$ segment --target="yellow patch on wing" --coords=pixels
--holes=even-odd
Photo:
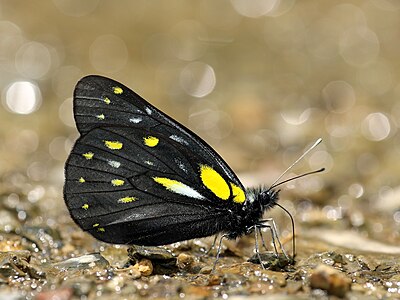
[[[107,104],[107,105],[111,103],[111,100],[107,97],[105,97],[103,101]]]
[[[78,181],[81,183],[84,183],[86,180],[82,177],[80,177]]]
[[[103,114],[99,114],[101,115],[97,115],[96,118],[100,120],[104,120],[105,119],[105,115]]]
[[[92,152],[85,152],[87,153],[83,153],[82,156],[86,158],[88,160],[92,159],[94,155],[94,153]]]
[[[204,185],[210,190],[219,198],[223,200],[227,200],[229,197],[231,192],[228,184],[223,178],[220,174],[211,167],[206,165],[200,165],[200,177]]]
[[[101,225],[98,223],[96,223],[92,225],[94,227],[92,228],[97,228],[97,231],[101,232],[105,232],[105,229],[102,227],[98,227]]]
[[[116,95],[121,94],[123,93],[123,89],[120,87],[113,87],[113,90],[114,94],[118,94]]]
[[[126,196],[127,197],[120,198],[118,201],[118,203],[128,203],[136,201],[137,199],[136,197]]]
[[[233,183],[230,183],[232,189],[233,199],[234,202],[241,204],[246,200],[246,197],[244,192],[243,189]]]
[[[113,150],[118,150],[122,148],[123,146],[123,145],[121,142],[117,141],[106,141],[108,140],[104,141],[105,146],[110,149]]]
[[[118,179],[113,179],[112,181],[111,179],[111,184],[114,186],[122,186],[124,184],[124,180]]]
[[[83,206],[82,204],[82,208],[86,210],[90,207],[89,206],[86,202]]]
[[[159,143],[159,139],[153,136],[147,136],[149,137],[144,137],[144,144],[149,147],[154,147]]]

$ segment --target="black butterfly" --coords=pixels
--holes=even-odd
[[[81,135],[76,142],[66,163],[64,195],[65,201],[73,219],[83,230],[87,231],[99,240],[110,243],[145,245],[163,245],[185,240],[209,236],[219,233],[230,239],[267,227],[271,229],[273,238],[277,238],[275,226],[266,224],[262,217],[263,213],[277,204],[278,192],[272,189],[245,189],[233,171],[215,151],[197,135],[150,104],[138,95],[120,83],[102,76],[87,76],[78,82],[74,92],[74,115],[78,130]]]

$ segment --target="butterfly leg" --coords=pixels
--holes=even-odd
[[[265,240],[263,236],[262,231],[260,227],[257,227],[257,229],[261,238],[263,249],[264,247],[265,251],[268,251],[268,249],[266,245]],[[274,246],[276,248],[275,243]],[[276,251],[276,249],[274,250]]]
[[[260,234],[262,241],[263,244],[265,248],[265,245],[264,240],[262,236],[261,229],[258,225],[253,226],[255,227],[254,233],[255,235],[255,249],[254,249],[260,264],[263,270],[264,269],[265,269],[264,265],[263,265],[259,250],[259,248],[258,235]]]
[[[222,241],[224,238],[228,238],[229,236],[228,234],[225,234],[221,235],[221,236],[219,240],[219,244],[217,250],[216,259],[215,259],[211,273],[214,273],[217,264],[220,256],[220,253],[222,249]]]
[[[215,247],[218,236],[218,234],[216,234],[212,244],[211,244],[210,248],[206,251],[205,250],[204,256],[208,255]]]
[[[276,257],[278,254],[278,250],[276,244],[276,235],[274,234],[274,230],[272,226],[268,224],[263,224],[260,226],[258,226],[258,230],[260,231],[260,234],[263,240],[263,244],[265,245],[261,229],[263,228],[267,228],[271,233],[273,248],[274,246],[274,250]],[[264,249],[265,248],[267,252],[269,250],[264,245]]]
[[[270,232],[271,230],[272,239],[276,253],[279,253],[277,252],[277,248],[275,242],[276,240],[282,252],[287,259],[289,259],[289,258],[284,248],[283,247],[278,235],[278,230],[275,222],[272,218],[268,218],[268,219],[261,220],[259,226],[262,228],[269,228]],[[265,223],[270,223],[268,224],[263,224]]]

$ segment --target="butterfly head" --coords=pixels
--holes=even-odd
[[[280,190],[276,190],[269,188],[261,191],[257,196],[259,202],[265,211],[266,210],[273,207],[275,205],[279,198],[279,194]]]
[[[243,209],[247,210],[250,209],[259,211],[263,212],[275,206],[279,198],[279,194],[280,190],[277,190],[269,188],[261,187],[256,188],[251,188],[247,189],[247,199]]]

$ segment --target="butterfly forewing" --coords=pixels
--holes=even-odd
[[[203,160],[221,169],[221,172],[236,184],[243,188],[235,174],[217,153],[206,143],[194,133],[187,128],[163,113],[124,85],[111,79],[100,76],[95,76],[91,75],[84,78],[78,82],[74,92],[74,115],[78,130],[82,135],[94,128],[101,127],[114,127],[119,125],[148,130],[154,132],[155,130],[182,144],[188,150],[194,151],[200,154]]]
[[[245,199],[243,186],[229,167],[215,151],[196,135],[182,125],[168,117],[125,86],[110,79],[98,76],[89,76],[82,79],[77,85],[74,95],[74,117],[81,136],[76,142],[66,163],[66,182],[64,190],[65,200],[73,218],[77,224],[100,240],[116,243],[130,243],[148,245],[166,244],[177,241],[210,235],[222,230],[224,225],[223,219],[228,217],[226,207],[236,208],[241,206]],[[217,219],[223,222],[209,222]]]

